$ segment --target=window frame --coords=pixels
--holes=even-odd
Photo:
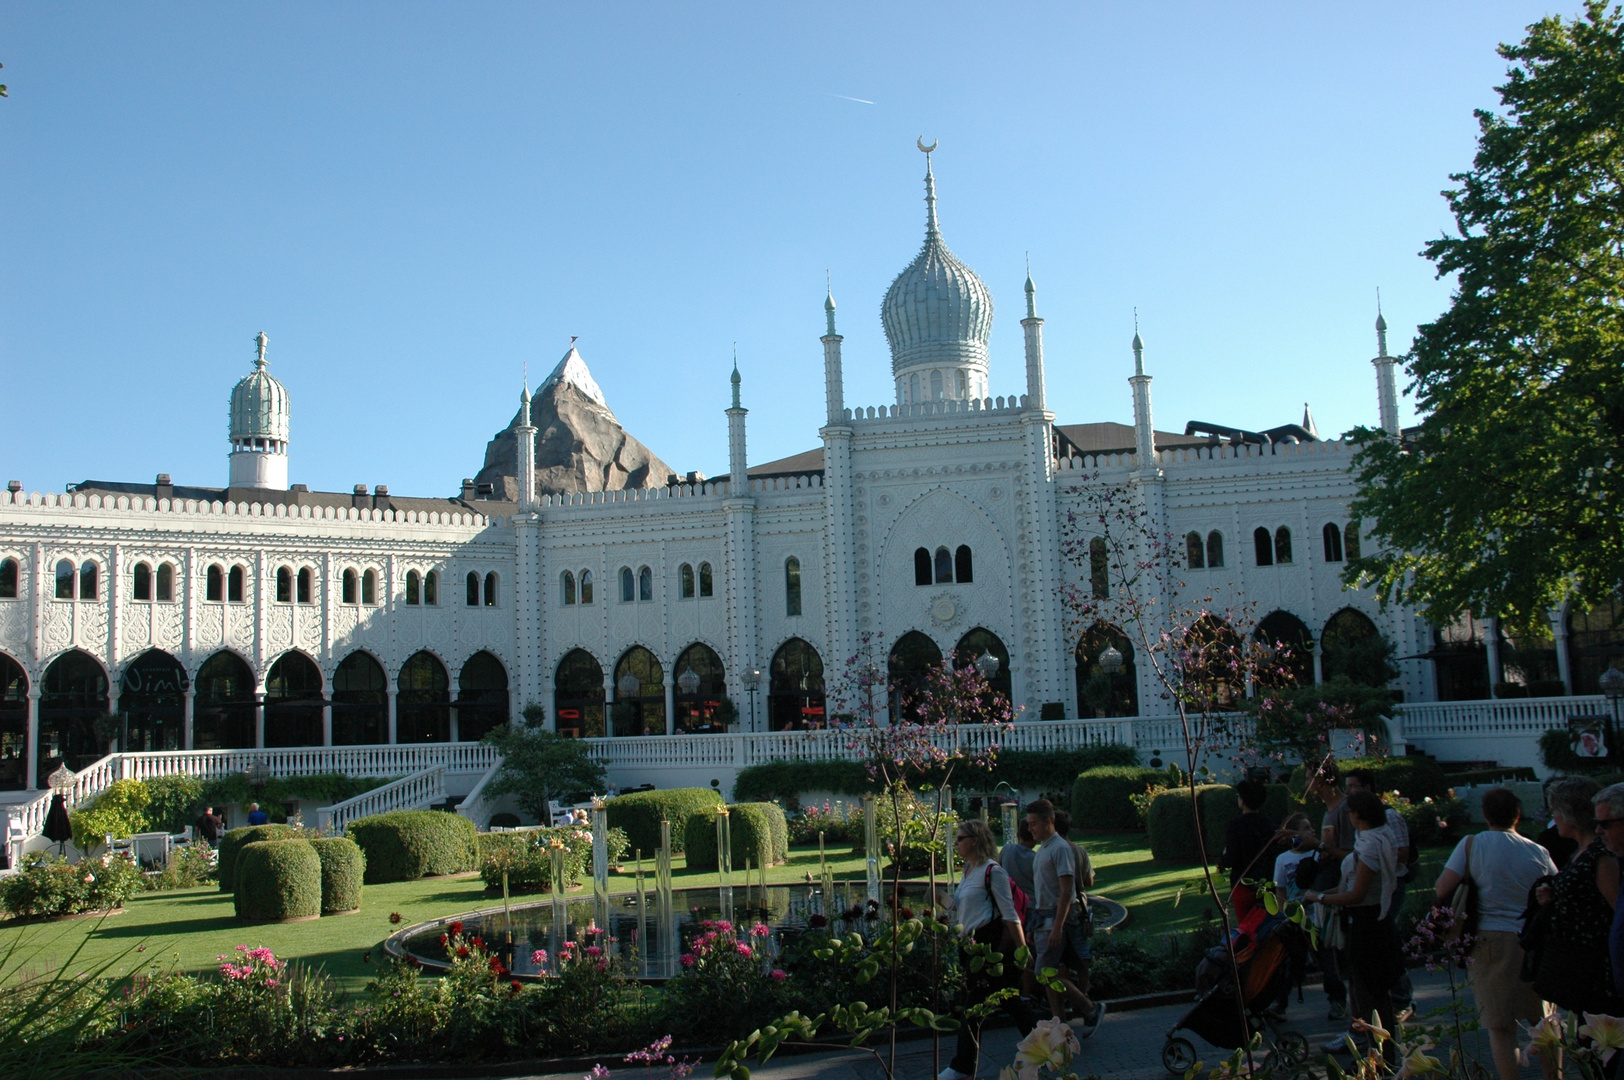
[[[621,603],[634,603],[636,598],[636,579],[633,570],[628,566],[623,566],[618,573],[619,587],[619,599]]]
[[[1342,533],[1340,528],[1336,522],[1326,522],[1322,527],[1322,546],[1325,563],[1339,563],[1344,561],[1344,553]]]
[[[379,589],[379,574],[374,568],[367,568],[360,574],[360,606],[379,606],[381,593]]]
[[[702,561],[698,566],[699,589],[699,598],[710,598],[714,596],[714,571],[712,565],[707,561]]]
[[[465,607],[480,607],[480,592],[481,580],[478,571],[469,571],[465,578]]]
[[[154,588],[153,593],[155,602],[166,603],[175,602],[175,568],[174,564],[164,560],[155,567],[154,576]]]
[[[494,608],[499,606],[499,577],[495,571],[488,571],[484,577],[483,607]]]
[[[695,572],[692,564],[685,562],[680,564],[678,572],[679,580],[679,599],[690,600],[696,598],[697,593]]]
[[[211,563],[207,568],[205,574],[205,602],[216,603],[225,603],[226,572],[225,567],[219,563]]]
[[[422,577],[416,569],[410,569],[406,572],[404,586],[404,604],[408,606],[419,606],[421,602],[421,589]]]
[[[279,604],[293,604],[293,579],[292,570],[288,565],[278,566],[276,573],[275,602]]]
[[[132,600],[138,602],[152,602],[153,596],[152,567],[144,560],[136,563],[132,569],[131,596]]]
[[[437,569],[430,569],[423,575],[423,606],[438,606],[439,575]]]
[[[593,572],[589,569],[583,569],[578,577],[579,591],[579,603],[583,606],[593,605],[595,599],[595,582]]]
[[[20,560],[15,557],[0,558],[0,599],[18,599],[20,595]]]
[[[785,607],[786,617],[798,617],[802,615],[803,609],[802,581],[801,562],[797,556],[792,555],[785,559],[784,568],[785,590]]]
[[[56,561],[54,568],[54,600],[73,600],[77,598],[78,582],[78,574],[77,567],[71,559],[63,558]]]
[[[576,581],[576,576],[571,570],[565,569],[560,575],[561,601],[561,606],[576,606],[577,602]]]
[[[227,569],[225,594],[227,603],[246,603],[247,590],[246,585],[246,568],[240,564],[233,564]]]
[[[95,559],[86,559],[81,564],[79,571],[78,592],[77,599],[95,601],[99,600],[100,566]]]
[[[354,567],[345,567],[341,575],[341,603],[348,605],[359,605],[359,573]]]
[[[310,567],[300,567],[295,574],[295,603],[302,605],[310,605],[314,603],[314,573]]]

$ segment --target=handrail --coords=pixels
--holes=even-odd
[[[488,819],[490,806],[484,796],[485,788],[500,772],[502,765],[502,759],[499,755],[496,760],[458,805],[456,811],[459,815],[468,819],[478,828],[486,825],[482,818]]]
[[[316,811],[318,831],[341,836],[353,820],[395,810],[420,809],[446,797],[445,778],[447,769],[444,765],[437,765],[417,772],[393,782]]]

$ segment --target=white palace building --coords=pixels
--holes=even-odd
[[[1053,746],[1085,740],[1171,742],[1159,695],[1131,656],[1101,698],[1096,659],[1113,635],[1069,626],[1059,589],[1078,569],[1062,560],[1063,525],[1083,478],[1131,486],[1158,530],[1186,538],[1191,585],[1254,605],[1271,637],[1315,642],[1303,674],[1323,678],[1342,644],[1379,631],[1398,645],[1407,738],[1451,758],[1494,758],[1496,744],[1435,701],[1485,697],[1498,671],[1496,635],[1485,621],[1437,633],[1412,614],[1342,586],[1339,573],[1361,539],[1349,520],[1351,445],[1317,437],[1311,418],[1260,433],[1192,422],[1182,435],[1155,430],[1142,342],[1133,338],[1132,423],[1060,424],[1046,406],[1043,325],[1032,280],[1025,281],[1024,395],[989,397],[991,292],[944,244],[927,163],[925,244],[886,292],[881,310],[896,386],[894,401],[866,408],[846,402],[833,297],[821,340],[827,415],[816,450],[747,469],[746,412],[734,371],[727,477],[677,476],[622,431],[574,347],[487,451],[486,469],[452,498],[402,498],[381,487],[329,494],[290,484],[291,394],[269,371],[263,334],[252,371],[231,391],[229,481],[225,487],[86,481],[59,495],[0,491],[0,789],[12,790],[22,831],[36,832],[40,790],[61,762],[78,771],[77,799],[117,776],[182,771],[214,776],[258,761],[274,771],[329,770],[406,777],[356,811],[462,796],[462,812],[489,816],[478,790],[495,759],[478,736],[537,702],[556,731],[595,739],[618,783],[729,783],[738,766],[769,758],[843,752],[825,732],[824,690],[867,637],[887,651],[899,678],[945,656],[996,656],[998,684],[1023,710],[1013,745]],[[1379,319],[1374,421],[1398,431],[1396,373]],[[1493,730],[1513,736],[1600,701],[1570,697]],[[1557,676],[1584,694],[1557,620]]]

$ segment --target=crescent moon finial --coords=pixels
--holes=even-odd
[[[929,146],[925,145],[921,136],[917,139],[916,144],[919,150],[927,154],[932,153],[937,147],[938,143],[935,139]]]

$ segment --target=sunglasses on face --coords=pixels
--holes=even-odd
[[[1600,830],[1615,824],[1624,823],[1624,818],[1610,818],[1606,819],[1596,819],[1594,823],[1596,829]]]

